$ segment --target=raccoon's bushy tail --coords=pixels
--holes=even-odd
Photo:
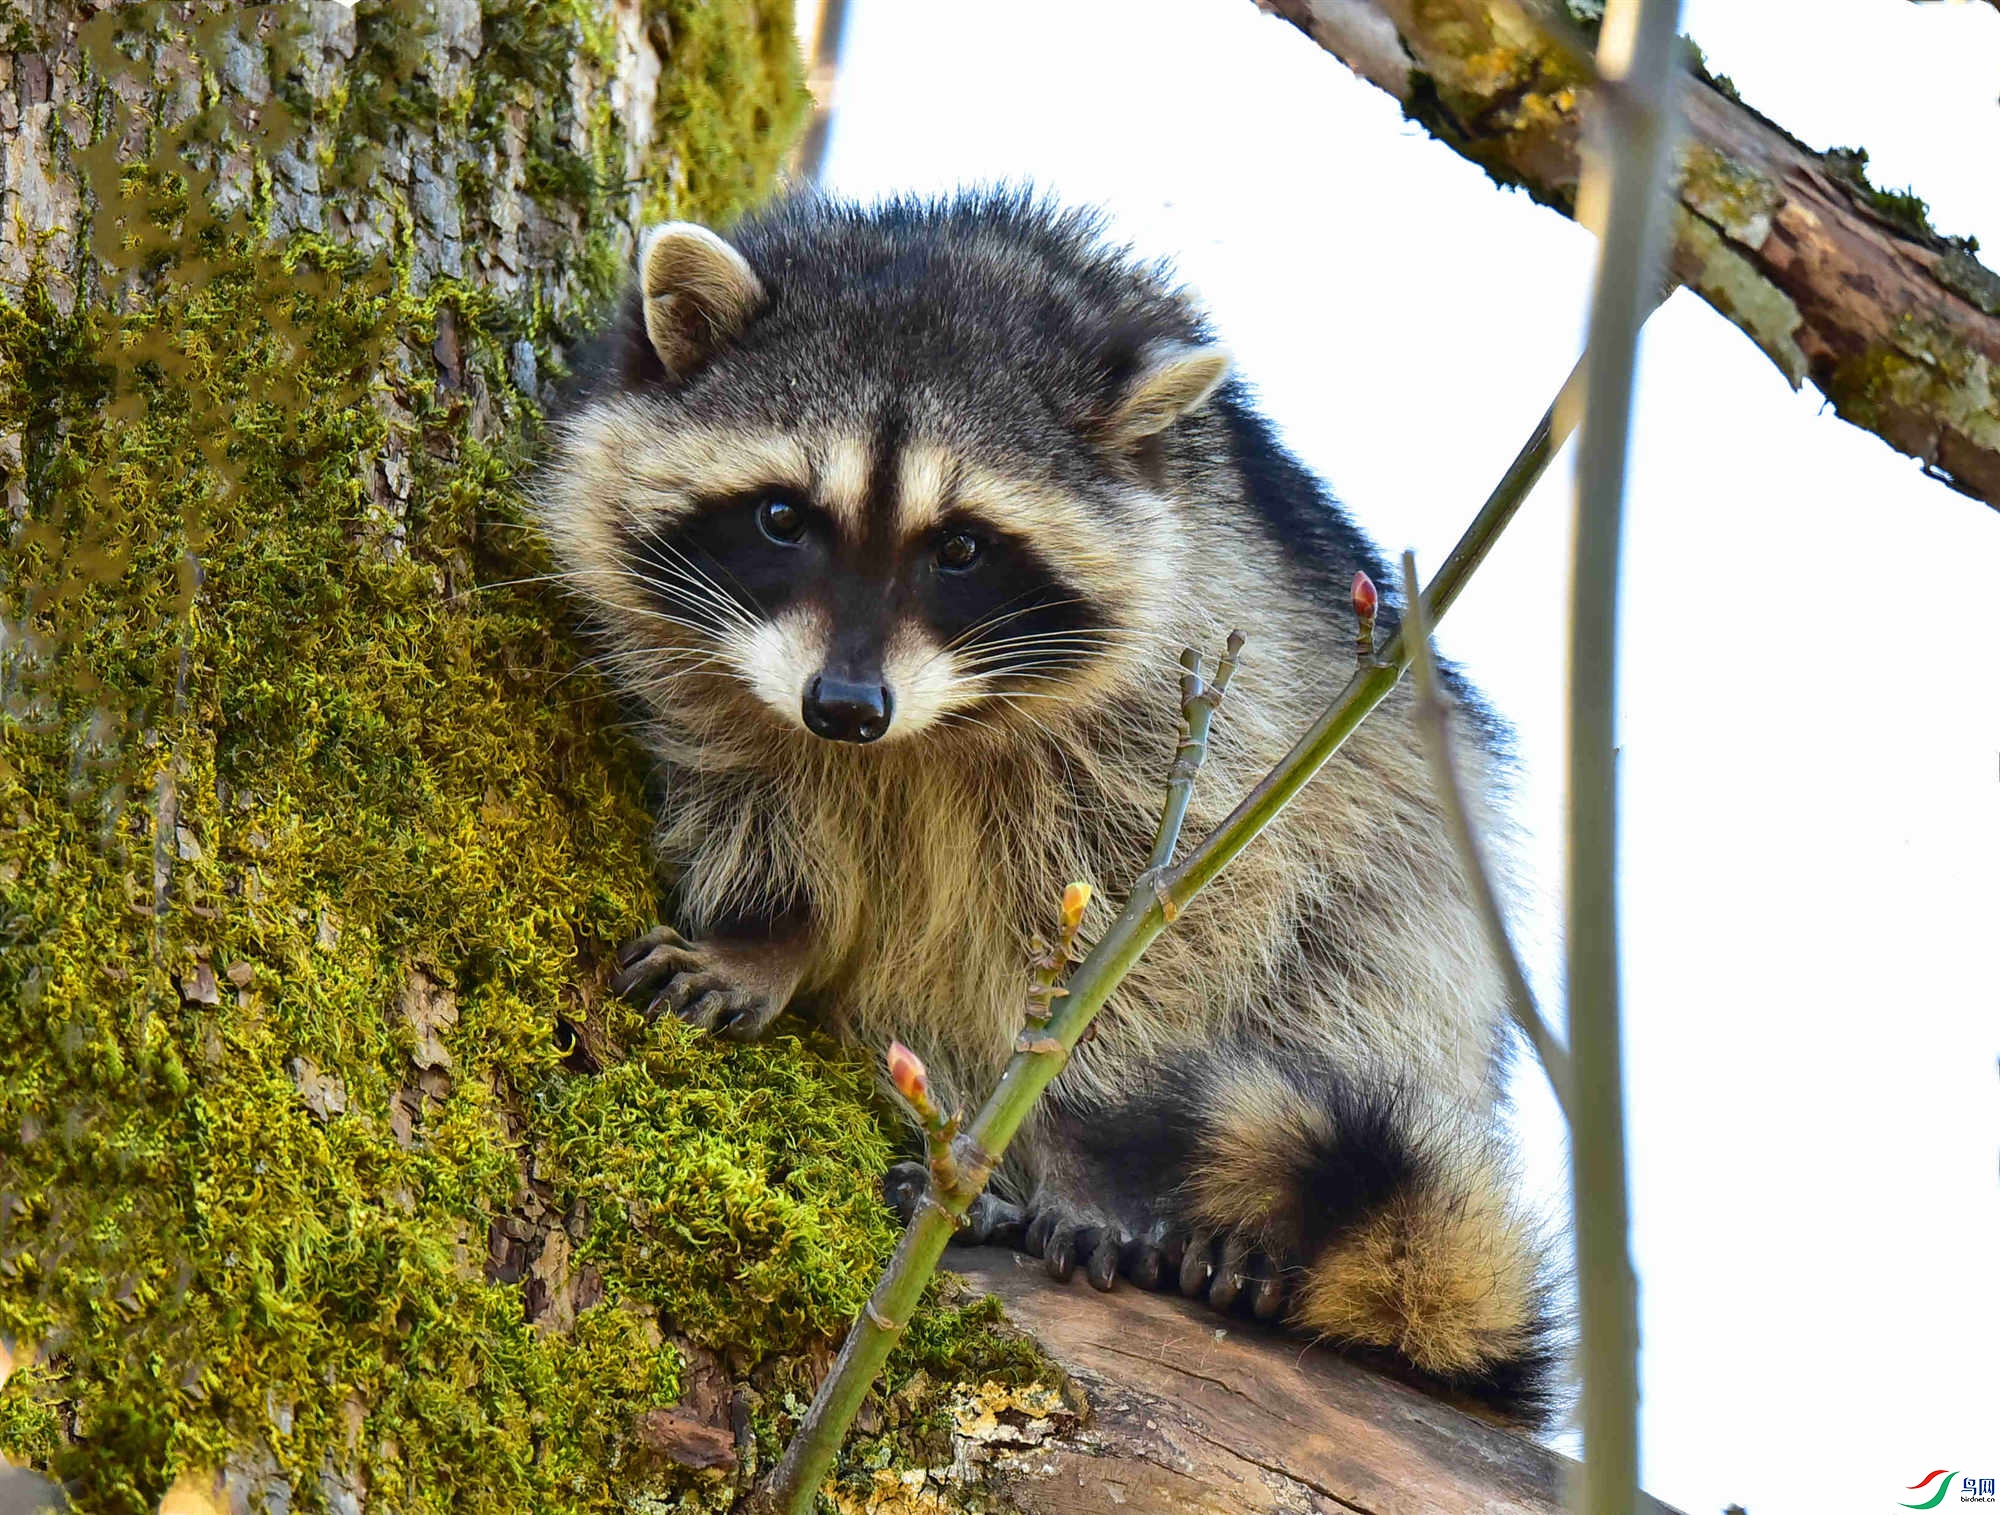
[[[1239,1045],[1168,1070],[1141,1103],[1159,1102],[1150,1122],[1129,1108],[1110,1122],[1113,1130],[1171,1132],[1182,1174],[1173,1203],[1190,1234],[1179,1268],[1183,1291],[1262,1316],[1278,1313],[1296,1329],[1332,1341],[1517,1426],[1542,1427],[1555,1407],[1561,1344],[1544,1239],[1514,1199],[1514,1177],[1485,1115],[1413,1089],[1392,1075],[1359,1074],[1325,1059]]]

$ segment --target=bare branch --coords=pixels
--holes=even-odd
[[[1755,341],[1795,387],[1810,379],[1842,417],[1923,462],[1928,472],[1991,505],[2000,506],[2000,388],[1990,377],[2000,362],[2000,277],[1977,261],[1968,243],[1935,232],[1915,194],[1882,191],[1867,181],[1865,152],[1815,152],[1738,99],[1726,83],[1688,76],[1680,88],[1688,135],[1679,159],[1671,272]],[[1585,45],[1557,0],[1259,0],[1261,8],[1294,24],[1362,76],[1399,99],[1411,117],[1496,178],[1571,216],[1577,216],[1582,126],[1598,84]]]
[[[1402,570],[1406,609],[1406,643],[1412,650],[1412,675],[1417,697],[1416,714],[1433,776],[1472,895],[1505,985],[1510,1012],[1538,1058],[1566,1117],[1571,1109],[1571,1076],[1567,1051],[1543,1018],[1512,942],[1454,762],[1448,709],[1442,697],[1413,552],[1403,553]]]
[[[1167,798],[1148,864],[1148,875],[1170,865],[1183,826],[1195,776],[1206,756],[1206,744],[1212,717],[1225,692],[1244,643],[1242,632],[1231,630],[1212,685],[1205,686],[1201,678],[1198,653],[1190,647],[1181,654],[1183,733],[1170,771]]]

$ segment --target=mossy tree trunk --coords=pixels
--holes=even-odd
[[[0,476],[7,514],[0,577],[0,1330],[16,1366],[0,1395],[0,1450],[65,1482],[81,1509],[150,1512],[167,1490],[244,1507],[506,1512],[726,1504],[773,1446],[774,1416],[859,1305],[891,1237],[874,1188],[887,1148],[863,1071],[816,1046],[710,1047],[606,1004],[595,964],[606,945],[654,916],[643,777],[588,676],[522,531],[518,496],[553,380],[621,277],[643,217],[726,218],[768,189],[805,106],[785,0],[389,0],[260,6],[0,1]]]

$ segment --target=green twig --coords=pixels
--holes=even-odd
[[[1566,909],[1567,993],[1573,1096],[1570,1113],[1572,1204],[1577,1256],[1584,1466],[1576,1488],[1576,1508],[1587,1515],[1630,1515],[1637,1497],[1637,1308],[1630,1256],[1618,971],[1614,701],[1620,537],[1637,338],[1657,291],[1668,225],[1667,204],[1679,82],[1678,0],[1609,0],[1596,56],[1608,139],[1589,167],[1580,201],[1605,209],[1586,360],[1585,422],[1579,448],[1572,588]]]
[[[1364,659],[1345,688],[1281,762],[1238,805],[1234,811],[1162,883],[1177,909],[1209,882],[1250,842],[1338,749],[1373,707],[1393,688],[1409,661],[1401,627],[1385,649],[1373,660]],[[1442,619],[1574,427],[1583,385],[1583,364],[1576,365],[1503,476],[1424,591],[1424,605],[1430,625]]]
[[[1402,579],[1407,610],[1405,628],[1413,653],[1412,674],[1417,696],[1416,718],[1424,737],[1433,780],[1493,955],[1503,975],[1509,1008],[1518,1026],[1536,1054],[1566,1117],[1571,1109],[1571,1075],[1567,1051],[1542,1017],[1509,933],[1453,758],[1449,712],[1441,694],[1413,553],[1405,551],[1402,561]]]
[[[1122,910],[1052,1002],[1046,1025],[1024,1038],[983,1108],[951,1141],[946,1169],[954,1182],[933,1184],[919,1205],[862,1316],[854,1325],[785,1454],[750,1506],[773,1515],[808,1515],[847,1430],[962,1218],[1046,1085],[1056,1076],[1097,1012],[1146,948],[1199,890],[1248,845],[1394,686],[1409,660],[1400,631],[1379,659],[1365,662],[1307,734],[1227,818],[1178,864],[1147,869],[1152,888],[1135,887]],[[1424,594],[1430,622],[1441,619],[1568,435],[1575,413],[1580,369],[1571,375]],[[1182,708],[1186,727],[1153,849],[1152,860],[1171,859],[1187,809],[1179,769],[1198,767],[1212,715],[1241,639],[1234,637],[1213,682]]]

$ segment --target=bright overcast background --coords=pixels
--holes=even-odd
[[[1994,968],[2000,932],[2000,514],[1923,477],[1916,465],[1789,388],[1757,349],[1693,297],[1677,294],[1650,324],[1637,403],[1622,647],[1623,901],[1635,1256],[1642,1285],[1645,1482],[1689,1513],[1741,1502],[1754,1515],[1892,1510],[1933,1467],[2000,1475],[2000,1028]],[[1149,254],[1171,254],[1292,447],[1325,476],[1379,545],[1435,566],[1553,394],[1577,352],[1595,244],[1578,227],[1487,180],[1297,32],[1238,0],[852,0],[826,182],[856,197],[1019,179],[1109,210],[1118,233]],[[1878,184],[1916,187],[1942,229],[2000,243],[2000,13],[1983,4],[1916,6],[1894,0],[1688,0],[1684,28],[1752,103],[1814,146],[1867,145]],[[1441,639],[1516,726],[1525,773],[1519,808],[1547,903],[1559,885],[1564,610],[1570,480],[1564,457],[1444,626]],[[1533,1187],[1554,1212],[1567,1203],[1558,1119],[1531,1066],[1517,1095]],[[1558,960],[1548,903],[1527,939],[1545,984]]]

